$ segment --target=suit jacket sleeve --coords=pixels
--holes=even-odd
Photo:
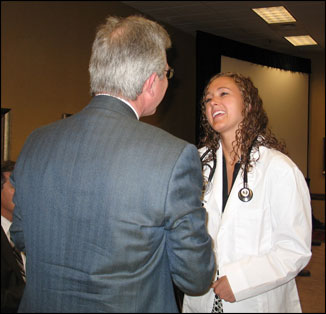
[[[213,255],[211,239],[207,232],[206,225],[206,211],[202,208],[201,203],[202,178],[200,161],[197,149],[192,145],[187,145],[179,157],[173,169],[169,184],[165,208],[167,241],[167,248],[172,276],[176,285],[187,294],[200,294],[206,291],[209,287],[213,278],[215,267],[214,255]]]

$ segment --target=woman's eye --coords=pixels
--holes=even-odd
[[[224,96],[228,94],[227,92],[223,92],[222,91],[221,96]]]
[[[212,100],[209,98],[204,100],[204,104],[206,104]]]

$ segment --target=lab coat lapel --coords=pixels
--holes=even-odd
[[[222,163],[221,165],[222,157],[222,152],[221,148],[216,152],[217,162],[216,169],[214,175],[212,179],[212,187],[211,191],[207,194],[205,196],[204,202],[204,206],[208,214],[207,228],[212,238],[216,240],[220,225],[221,218],[222,212],[222,191],[221,187],[222,181]],[[207,169],[204,173],[204,175],[209,176],[209,172]],[[211,162],[210,165],[213,166],[213,162]],[[215,240],[214,244],[215,247]]]
[[[221,216],[222,212],[222,208],[223,192],[222,186],[223,180],[222,155],[222,149],[220,145],[220,147],[216,153],[217,162],[216,169],[212,181],[212,190],[207,197],[207,203],[211,204],[215,203],[215,211],[217,211]]]
[[[243,207],[241,206],[247,203],[242,201],[238,198],[238,193],[244,186],[243,167],[241,167],[238,173],[235,181],[232,188],[226,204],[222,218],[222,225],[224,220],[227,220],[229,215],[232,215],[232,211],[236,211],[236,208]],[[248,185],[247,185],[250,189],[254,190],[254,186],[256,174],[257,169],[256,168],[257,165],[254,165],[251,171],[247,173],[248,183]],[[258,152],[255,152],[253,156],[250,157],[257,158]]]

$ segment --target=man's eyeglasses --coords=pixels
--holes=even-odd
[[[166,74],[167,79],[171,79],[174,75],[174,69],[172,68],[167,69],[169,70],[163,70],[167,73]]]

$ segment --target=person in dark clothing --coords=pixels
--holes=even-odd
[[[1,313],[16,313],[25,287],[25,281],[18,261],[14,251],[13,245],[10,239],[9,228],[11,224],[14,207],[12,200],[14,189],[11,184],[9,178],[15,164],[13,161],[6,161],[1,166]]]

